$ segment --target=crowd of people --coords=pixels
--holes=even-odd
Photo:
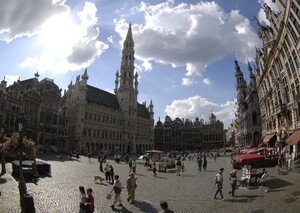
[[[111,207],[113,210],[116,206],[121,207],[123,206],[121,198],[121,194],[124,189],[128,190],[127,191],[127,201],[132,204],[135,203],[135,194],[137,187],[137,179],[135,176],[137,169],[137,164],[136,160],[128,159],[129,160],[124,162],[128,164],[128,177],[124,186],[120,179],[120,176],[115,174],[113,166],[107,163],[104,169],[102,167],[103,162],[99,158],[100,168],[100,172],[104,172],[106,181],[112,184],[112,188],[106,198],[108,199],[112,199],[112,203]],[[86,194],[83,186],[79,186],[80,196],[80,213],[90,213],[94,211],[95,207],[94,202],[94,198],[92,194],[92,189],[87,189]],[[220,168],[220,169],[214,178],[213,188],[215,188],[213,199],[217,199],[219,198],[224,199],[223,188],[224,178],[223,176],[224,168]],[[199,172],[203,171],[207,171],[207,156],[209,156],[209,153],[196,153],[185,156],[190,160],[196,158],[197,163]],[[230,191],[228,191],[228,194],[235,198],[236,194],[236,190],[238,186],[237,170],[232,170],[228,178],[228,181],[230,185]],[[268,176],[267,170],[263,168],[263,172],[258,175],[257,178],[261,184],[259,191],[263,190],[264,192],[268,192],[267,184],[266,183]],[[178,157],[176,163],[176,175],[179,176],[183,175],[185,170],[185,166],[183,162],[184,158]],[[160,205],[162,213],[172,213],[173,211],[169,209],[168,205],[166,201],[161,201]],[[153,172],[153,176],[157,178],[156,163],[154,162],[151,164],[149,161],[145,161],[151,165],[151,171]],[[217,155],[213,154],[212,155],[216,162]]]

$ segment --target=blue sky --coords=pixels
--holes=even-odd
[[[271,0],[222,0],[208,1],[146,0],[142,1],[134,0],[92,0],[88,1],[74,0],[0,0],[0,77],[5,77],[10,84],[20,77],[21,80],[33,77],[36,72],[40,73],[40,80],[46,77],[53,79],[62,89],[66,89],[68,84],[82,74],[85,67],[88,67],[89,81],[90,85],[112,92],[114,88],[115,73],[120,67],[122,42],[127,31],[129,22],[131,22],[135,44],[136,70],[139,75],[139,102],[149,102],[153,100],[156,122],[160,116],[163,122],[165,116],[194,119],[198,117],[208,121],[209,114],[213,111],[216,115],[227,127],[234,117],[235,102],[234,53],[244,73],[246,79],[248,79],[247,60],[254,64],[255,47],[261,47],[261,42],[257,35],[257,26],[252,16],[257,16],[262,22],[266,22],[262,10],[262,4],[267,2],[271,7]]]

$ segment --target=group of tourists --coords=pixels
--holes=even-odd
[[[213,188],[217,188],[216,189],[213,199],[217,199],[218,193],[221,197],[221,199],[224,199],[224,196],[222,191],[223,187],[223,176],[224,168],[220,168],[219,172],[215,176]],[[230,174],[229,178],[229,182],[231,186],[231,190],[227,193],[233,197],[235,197],[235,191],[237,188],[237,170],[233,170]],[[263,169],[263,171],[258,177],[261,183],[261,185],[259,189],[259,191],[264,190],[264,192],[268,192],[269,189],[268,188],[266,185],[266,181],[268,177],[268,174],[266,169]]]
[[[198,157],[197,155],[198,170],[198,171],[202,171],[202,167],[204,171],[207,171],[207,161],[205,153],[203,156],[203,161],[202,159],[202,155],[201,153]]]
[[[112,185],[114,182],[114,169],[112,165],[108,164],[107,163],[104,169],[105,177],[106,181],[111,183]]]

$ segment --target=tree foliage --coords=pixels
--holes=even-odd
[[[35,145],[34,141],[25,137],[22,137],[22,140],[20,144],[20,134],[16,132],[17,133],[13,133],[11,137],[6,138],[6,139],[3,145],[3,149],[6,156],[13,157],[13,158],[18,157],[19,157],[21,153],[24,159],[25,158],[31,159],[35,158],[36,152]]]

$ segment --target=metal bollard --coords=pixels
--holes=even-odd
[[[24,207],[25,213],[33,213],[37,212],[35,210],[33,198],[30,194],[24,194]]]

